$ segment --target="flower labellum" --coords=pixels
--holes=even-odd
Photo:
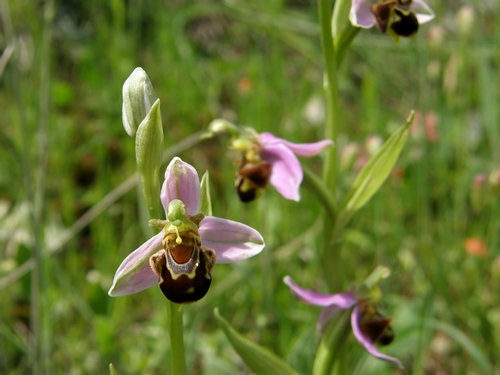
[[[168,221],[153,221],[153,225],[163,226],[164,235],[162,241],[163,249],[150,257],[150,265],[153,271],[159,278],[159,286],[164,295],[173,302],[179,303],[194,302],[205,296],[211,284],[211,272],[216,260],[216,255],[214,250],[201,246],[201,239],[198,232],[198,226],[186,216],[185,205],[179,200],[175,199],[169,203],[167,210],[168,214]]]
[[[414,35],[418,30],[419,24],[415,14],[410,11],[410,6],[413,0],[391,0],[380,4],[376,4],[371,7],[372,12],[376,19],[378,28],[385,33],[387,30],[388,25],[396,35],[407,37]]]
[[[237,172],[237,175],[235,183],[237,193],[241,201],[245,203],[251,202],[257,198],[260,191],[266,187],[271,175],[271,164],[266,161],[260,161],[256,163],[251,163],[243,157],[240,168]]]
[[[392,319],[383,317],[376,309],[374,305],[369,303],[359,303],[358,306],[361,312],[359,325],[361,332],[373,342],[383,346],[388,345],[394,340],[394,332],[390,326]]]
[[[150,225],[159,227],[163,230],[151,238],[128,256],[120,265],[114,277],[113,284],[109,292],[109,296],[123,296],[141,291],[158,283],[164,296],[175,303],[187,303],[196,301],[205,296],[211,284],[211,271],[216,263],[230,263],[246,259],[259,253],[265,246],[263,238],[256,230],[241,223],[212,216],[205,216],[200,211],[200,181],[196,170],[176,156],[170,163],[165,173],[165,179],[161,191],[160,198],[168,220],[151,220]]]
[[[409,37],[413,35],[418,31],[419,25],[428,22],[434,18],[434,14],[431,8],[422,0],[383,0],[379,1],[375,0],[352,0],[352,4],[350,12],[350,17],[351,23],[355,26],[365,28],[369,28],[375,25],[384,33],[388,32],[397,38],[398,36]]]

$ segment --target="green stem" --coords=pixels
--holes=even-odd
[[[327,149],[323,174],[323,178],[330,191],[334,192],[336,176],[337,152],[338,123],[339,105],[339,95],[337,78],[337,64],[332,33],[331,17],[332,11],[331,5],[329,0],[320,0],[318,6],[319,17],[321,32],[321,39],[325,68],[325,78],[324,85],[326,100],[326,114],[324,138],[334,140],[334,147]]]
[[[304,179],[303,184],[307,188],[317,197],[318,201],[322,204],[331,220],[335,221],[337,210],[337,208],[332,196],[332,195],[323,182],[312,170],[305,166],[303,166],[304,175]]]
[[[313,369],[313,375],[330,375],[336,362],[339,362],[339,353],[344,346],[351,331],[350,318],[351,314],[351,310],[346,310],[337,314],[328,324],[318,349]]]
[[[334,145],[326,150],[323,171],[323,180],[332,201],[336,201],[335,193],[337,166],[337,148],[338,126],[339,104],[339,94],[337,78],[337,65],[336,56],[332,34],[332,25],[331,21],[332,9],[331,4],[329,0],[319,0],[318,9],[321,33],[321,39],[325,69],[325,78],[324,82],[326,115],[325,123],[324,138],[333,140]],[[321,263],[326,283],[331,291],[340,290],[342,285],[342,275],[340,267],[340,249],[332,249],[332,239],[331,228],[335,227],[335,220],[325,211],[324,220],[324,230],[322,252],[320,255]]]
[[[171,357],[172,363],[171,361],[172,374],[177,375],[186,375],[186,370],[183,331],[183,306],[167,300],[167,306],[168,326],[170,337]]]

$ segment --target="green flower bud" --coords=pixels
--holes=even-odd
[[[136,139],[136,159],[138,171],[140,178],[143,192],[148,210],[150,211],[151,217],[159,217],[159,213],[155,211],[158,206],[158,198],[160,194],[159,175],[159,169],[162,163],[163,141],[163,132],[160,108],[160,101],[158,98],[151,108],[145,119],[141,122],[137,130]]]
[[[122,117],[123,124],[126,131],[130,136],[134,136],[139,126],[148,114],[153,104],[157,99],[153,86],[147,74],[141,67],[136,68],[125,82],[123,86],[123,94]]]

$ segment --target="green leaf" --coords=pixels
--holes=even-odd
[[[346,224],[355,212],[365,205],[379,189],[389,175],[399,156],[406,142],[408,134],[408,129],[414,118],[414,113],[412,110],[405,123],[388,139],[377,153],[363,168],[358,175],[346,199],[339,216],[342,216],[341,225]]]
[[[200,211],[206,216],[212,216],[212,208],[210,192],[209,181],[209,175],[208,171],[206,171],[203,176],[201,180],[200,187]]]
[[[110,363],[109,366],[110,375],[117,375],[117,374],[112,363]]]
[[[232,328],[229,324],[219,313],[218,308],[214,309],[214,315],[232,346],[252,372],[258,375],[274,375],[278,374],[283,375],[298,375],[298,373],[291,368],[281,359],[267,349],[256,344],[245,338]]]

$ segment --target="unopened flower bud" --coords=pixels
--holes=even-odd
[[[215,119],[209,124],[207,132],[201,135],[202,139],[210,138],[216,134],[222,132],[226,131],[230,133],[233,138],[238,138],[244,130],[236,125],[224,119]]]
[[[123,94],[122,117],[123,124],[126,131],[130,136],[134,136],[139,126],[148,114],[151,108],[157,99],[153,86],[147,74],[142,68],[138,67],[132,73],[125,82],[123,86]]]

